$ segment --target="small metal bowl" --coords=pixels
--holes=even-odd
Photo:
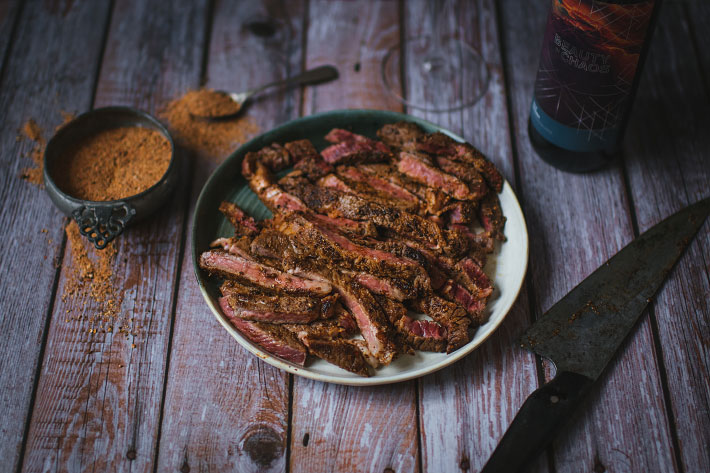
[[[128,107],[105,107],[82,114],[60,129],[47,144],[44,155],[44,171],[43,176],[46,189],[53,203],[65,214],[71,217],[77,222],[80,232],[92,242],[97,249],[101,249],[123,232],[126,226],[146,218],[164,204],[177,185],[179,168],[175,162],[176,158],[174,143],[167,129],[156,119],[148,113]],[[128,126],[137,126],[156,130],[170,142],[171,156],[168,168],[159,181],[145,191],[120,200],[108,201],[92,201],[79,199],[62,191],[53,180],[51,173],[66,150],[81,140],[104,130]]]

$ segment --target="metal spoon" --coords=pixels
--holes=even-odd
[[[283,86],[290,86],[300,84],[312,84],[326,82],[338,78],[338,70],[333,66],[327,65],[317,67],[285,79],[269,83],[253,89],[238,93],[228,92],[219,90],[214,92],[223,94],[231,99],[238,107],[236,111],[224,115],[214,116],[206,116],[197,114],[191,112],[193,116],[208,120],[220,120],[234,117],[239,114],[246,102],[255,95],[270,87]]]

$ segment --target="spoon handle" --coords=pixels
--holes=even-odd
[[[281,80],[269,83],[251,91],[250,90],[249,96],[271,87],[285,85],[290,86],[300,84],[314,84],[329,81],[338,78],[338,70],[333,66],[327,65],[325,66],[320,66],[303,72],[297,75]]]

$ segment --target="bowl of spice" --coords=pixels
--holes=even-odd
[[[178,167],[175,163],[174,144],[166,128],[156,119],[147,113],[127,107],[105,107],[82,114],[60,129],[48,143],[45,152],[44,182],[51,199],[58,208],[77,222],[80,232],[90,240],[97,249],[101,249],[123,232],[126,226],[149,216],[165,203],[177,184]]]

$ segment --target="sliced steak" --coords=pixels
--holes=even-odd
[[[343,142],[350,143],[357,143],[366,145],[384,154],[391,154],[389,147],[385,143],[371,139],[362,135],[356,134],[344,129],[334,128],[324,137],[326,141],[333,143],[339,143]]]
[[[418,295],[419,291],[411,282],[405,279],[397,278],[390,278],[377,276],[364,272],[356,273],[348,272],[357,282],[369,290],[376,294],[383,295],[398,301],[402,301],[414,298]]]
[[[235,315],[225,297],[219,299],[220,306],[224,314],[233,325],[249,340],[267,352],[273,355],[298,365],[304,366],[307,355],[307,349],[292,332],[280,326],[261,322],[255,322],[241,319]]]
[[[414,300],[412,307],[416,310],[430,316],[435,321],[439,323],[445,327],[447,332],[447,345],[446,352],[450,353],[469,342],[468,328],[471,322],[463,308],[457,304],[448,301],[433,294]]]
[[[474,222],[476,218],[476,211],[477,209],[473,202],[469,201],[454,201],[449,206],[448,219],[451,224],[469,224]]]
[[[320,155],[317,157],[309,157],[301,160],[294,165],[294,170],[301,171],[309,180],[314,181],[327,174],[333,172],[333,166],[325,162]]]
[[[467,184],[472,197],[470,200],[480,200],[488,191],[488,187],[483,177],[474,167],[460,162],[456,162],[441,156],[436,156],[436,162],[442,170],[448,174],[455,176]]]
[[[274,228],[290,238],[299,242],[310,250],[310,255],[320,258],[325,264],[344,269],[367,272],[371,274],[411,280],[416,287],[428,287],[428,277],[422,268],[408,260],[387,252],[365,247],[354,243],[345,237],[310,220],[306,216],[295,214],[284,216],[278,216],[275,221]]]
[[[340,338],[329,339],[308,335],[300,336],[300,341],[308,348],[308,352],[341,368],[358,375],[367,377],[371,376],[370,367],[363,353],[357,344],[353,341]]]
[[[419,198],[406,189],[376,175],[370,174],[366,174],[356,167],[350,166],[340,166],[336,169],[339,175],[352,181],[366,183],[378,192],[398,201],[404,201],[419,204]]]
[[[370,221],[379,227],[383,227],[406,237],[430,243],[437,250],[453,255],[463,255],[468,248],[468,240],[457,231],[446,231],[434,222],[396,208],[392,206],[387,206],[364,199],[356,195],[329,188],[305,185],[287,189],[309,208],[316,212],[334,217],[365,221]]]
[[[299,163],[305,160],[314,159],[322,159],[310,140],[306,139],[289,142],[284,144],[284,147],[290,156],[292,163]]]
[[[219,209],[231,223],[235,230],[235,235],[239,236],[244,235],[250,236],[259,232],[259,228],[255,220],[244,212],[235,204],[231,202],[224,201],[220,204]]]
[[[481,224],[488,233],[494,238],[500,241],[505,241],[504,230],[506,219],[503,215],[498,195],[490,191],[483,199],[480,204],[479,211],[479,219]]]
[[[392,341],[392,331],[382,310],[372,294],[358,283],[350,278],[333,272],[328,278],[339,292],[344,304],[354,317],[370,352],[381,364],[388,365],[396,355],[396,348]]]
[[[417,320],[410,317],[405,306],[400,303],[390,300],[385,297],[377,297],[378,302],[394,327],[398,335],[398,340],[401,344],[421,350],[439,352],[444,351],[447,344],[445,328],[438,323],[430,320]]]
[[[282,292],[274,293],[269,293],[255,287],[247,286],[236,281],[225,281],[221,287],[222,295],[226,297],[236,316],[248,320],[266,321],[273,323],[306,323],[319,319],[326,319],[333,316],[338,298],[338,294],[333,294],[320,298],[287,294]]]
[[[405,149],[411,149],[415,146],[417,141],[425,135],[424,131],[416,124],[409,122],[397,122],[399,123],[385,125],[377,131],[377,136],[387,145],[391,148],[400,150]]]
[[[488,185],[498,193],[502,191],[503,180],[502,176],[493,163],[486,159],[481,152],[468,143],[461,143],[457,142],[448,136],[441,133],[433,133],[422,138],[417,141],[417,149],[433,155],[441,156],[442,155],[451,160],[460,162],[474,167],[485,179]]]
[[[200,257],[200,267],[212,274],[216,274],[226,278],[232,278],[250,283],[269,290],[280,290],[292,293],[303,294],[308,294],[316,296],[324,296],[332,292],[332,286],[326,282],[310,280],[288,274],[249,259],[219,250],[211,250],[202,253]]]
[[[428,213],[434,215],[440,215],[448,210],[447,205],[450,201],[450,197],[438,189],[434,189],[418,182],[401,173],[393,166],[389,164],[373,164],[371,165],[363,165],[358,168],[369,176],[383,179],[417,197]]]
[[[442,296],[443,298],[460,306],[465,310],[471,320],[478,325],[484,323],[483,318],[482,311],[485,306],[485,300],[475,296],[460,284],[450,279],[439,289],[436,293]]]
[[[445,193],[458,200],[478,200],[480,197],[475,193],[470,190],[466,183],[458,178],[439,169],[433,166],[420,156],[410,152],[404,151],[399,154],[399,158],[396,163],[398,171],[431,188],[440,189]]]

